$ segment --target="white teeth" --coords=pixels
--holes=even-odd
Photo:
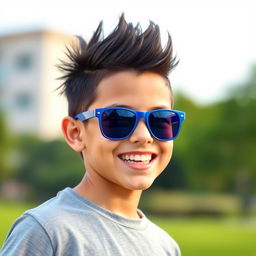
[[[142,157],[138,156],[140,155],[135,155],[134,159],[135,158],[134,160],[137,161],[141,160],[142,162]]]
[[[147,162],[151,160],[152,156],[152,154],[124,154],[120,156],[122,160],[130,161],[134,161]]]

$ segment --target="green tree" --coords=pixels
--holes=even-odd
[[[183,179],[188,189],[200,191],[225,191],[232,192],[237,191],[241,194],[249,194],[256,187],[250,184],[255,184],[256,174],[256,159],[254,156],[256,141],[256,120],[253,115],[256,109],[256,67],[254,67],[247,81],[244,82],[230,89],[229,97],[224,101],[205,106],[200,106],[181,94],[176,95],[176,104],[175,108],[184,110],[187,114],[180,137],[174,143],[174,156],[177,155],[177,159],[180,159],[178,166],[182,166]],[[172,173],[179,171],[175,169]]]
[[[37,138],[25,136],[21,138],[19,142],[18,153],[19,151],[20,166],[16,177],[30,186],[32,193],[31,195],[32,199],[44,200],[55,195],[60,190],[68,186],[75,186],[81,179],[84,173],[84,169],[80,155],[69,148],[63,140],[43,141]]]
[[[5,121],[4,115],[1,111],[0,113],[0,183],[10,175],[12,168],[12,166],[10,162],[11,155],[12,143],[11,137],[9,133],[8,128]]]

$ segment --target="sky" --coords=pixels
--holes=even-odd
[[[116,25],[120,14],[124,11],[127,21],[135,23],[140,22],[145,29],[151,20],[160,25],[164,42],[168,30],[172,37],[175,53],[180,62],[176,69],[170,74],[170,78],[174,92],[181,91],[188,95],[201,104],[210,104],[225,98],[228,94],[229,88],[246,80],[253,64],[256,64],[256,0],[149,0],[89,0],[74,0],[70,1],[64,0],[46,0],[42,1],[30,0],[0,0],[0,34],[41,27],[54,29],[74,35],[81,35],[88,39],[102,19],[106,33],[111,31]]]

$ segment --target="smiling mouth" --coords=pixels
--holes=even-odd
[[[156,157],[156,154],[139,154],[133,153],[135,154],[121,154],[117,156],[123,161],[127,163],[135,164],[144,165],[150,164]]]

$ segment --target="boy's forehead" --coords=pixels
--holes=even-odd
[[[138,73],[130,71],[124,71],[115,73],[101,80],[97,87],[96,96],[95,102],[91,105],[98,105],[94,107],[105,107],[108,105],[118,104],[123,105],[140,105],[143,101],[147,105],[162,105],[167,108],[171,108],[172,104],[172,96],[170,87],[169,83],[167,79],[155,73],[149,72]],[[98,106],[99,103],[102,106]]]

